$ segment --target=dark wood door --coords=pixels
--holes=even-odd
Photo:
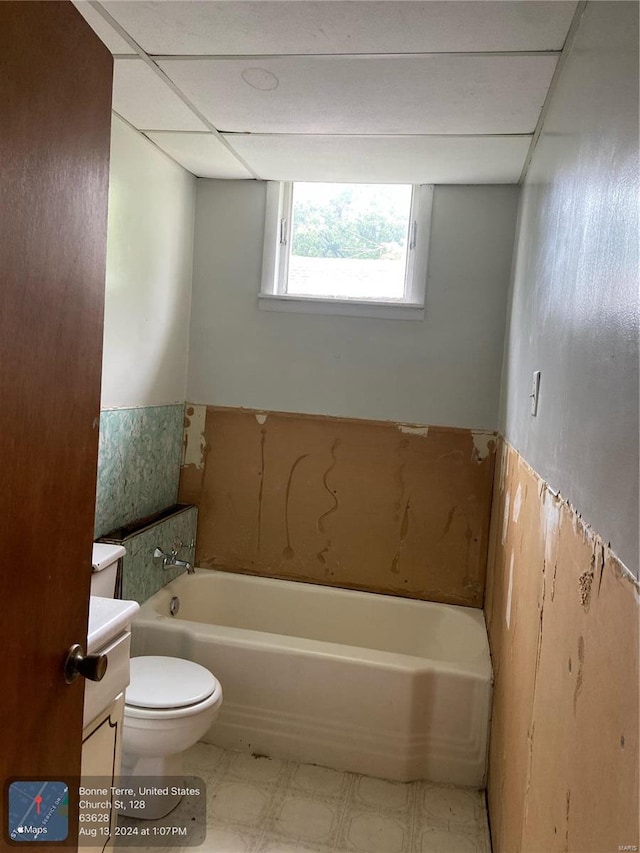
[[[80,774],[83,679],[66,686],[61,670],[69,646],[86,641],[94,513],[99,417],[109,158],[112,57],[70,2],[0,2],[0,608],[1,671],[0,722],[0,775],[61,779]],[[0,808],[3,831],[6,825],[6,798]],[[8,846],[0,833],[0,849]]]

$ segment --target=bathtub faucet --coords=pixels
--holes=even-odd
[[[190,562],[178,559],[178,547],[183,543],[176,543],[169,554],[168,554],[157,547],[154,551],[154,559],[162,559],[162,563],[163,569],[178,568],[178,567],[185,568],[188,574],[192,574],[196,571]]]

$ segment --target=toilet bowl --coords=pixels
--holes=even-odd
[[[130,682],[125,694],[125,708],[122,732],[122,777],[137,777],[146,785],[151,785],[151,776],[159,788],[159,777],[180,777],[182,770],[182,753],[202,737],[215,719],[222,703],[222,687],[212,673],[201,665],[179,658],[163,656],[139,656],[130,658]],[[91,594],[112,599],[116,590],[119,562],[126,552],[124,547],[108,543],[93,543]],[[139,818],[156,819],[163,817],[175,808],[182,797],[146,797],[143,811],[121,805],[119,813]]]
[[[210,671],[196,663],[178,658],[162,656],[142,656],[130,658],[130,684],[126,691],[123,733],[122,777],[145,777],[143,781],[148,784],[148,777],[164,777],[180,777],[182,770],[182,753],[201,738],[215,719],[222,703],[222,687]],[[181,798],[164,796],[156,801],[147,800],[143,814],[122,809],[121,813],[149,819],[155,819],[165,816],[177,805]]]

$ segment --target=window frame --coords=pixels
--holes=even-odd
[[[286,289],[290,251],[290,224],[292,219],[293,191],[294,182],[267,181],[262,274],[258,305],[261,310],[377,318],[424,320],[428,261],[433,199],[433,184],[413,184],[409,221],[409,242],[407,248],[405,275],[405,296],[401,299],[372,299],[299,295],[287,294]]]

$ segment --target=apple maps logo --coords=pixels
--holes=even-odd
[[[64,841],[68,835],[68,814],[69,796],[67,783],[58,781],[15,781],[10,784],[8,790],[8,835],[13,842]]]

